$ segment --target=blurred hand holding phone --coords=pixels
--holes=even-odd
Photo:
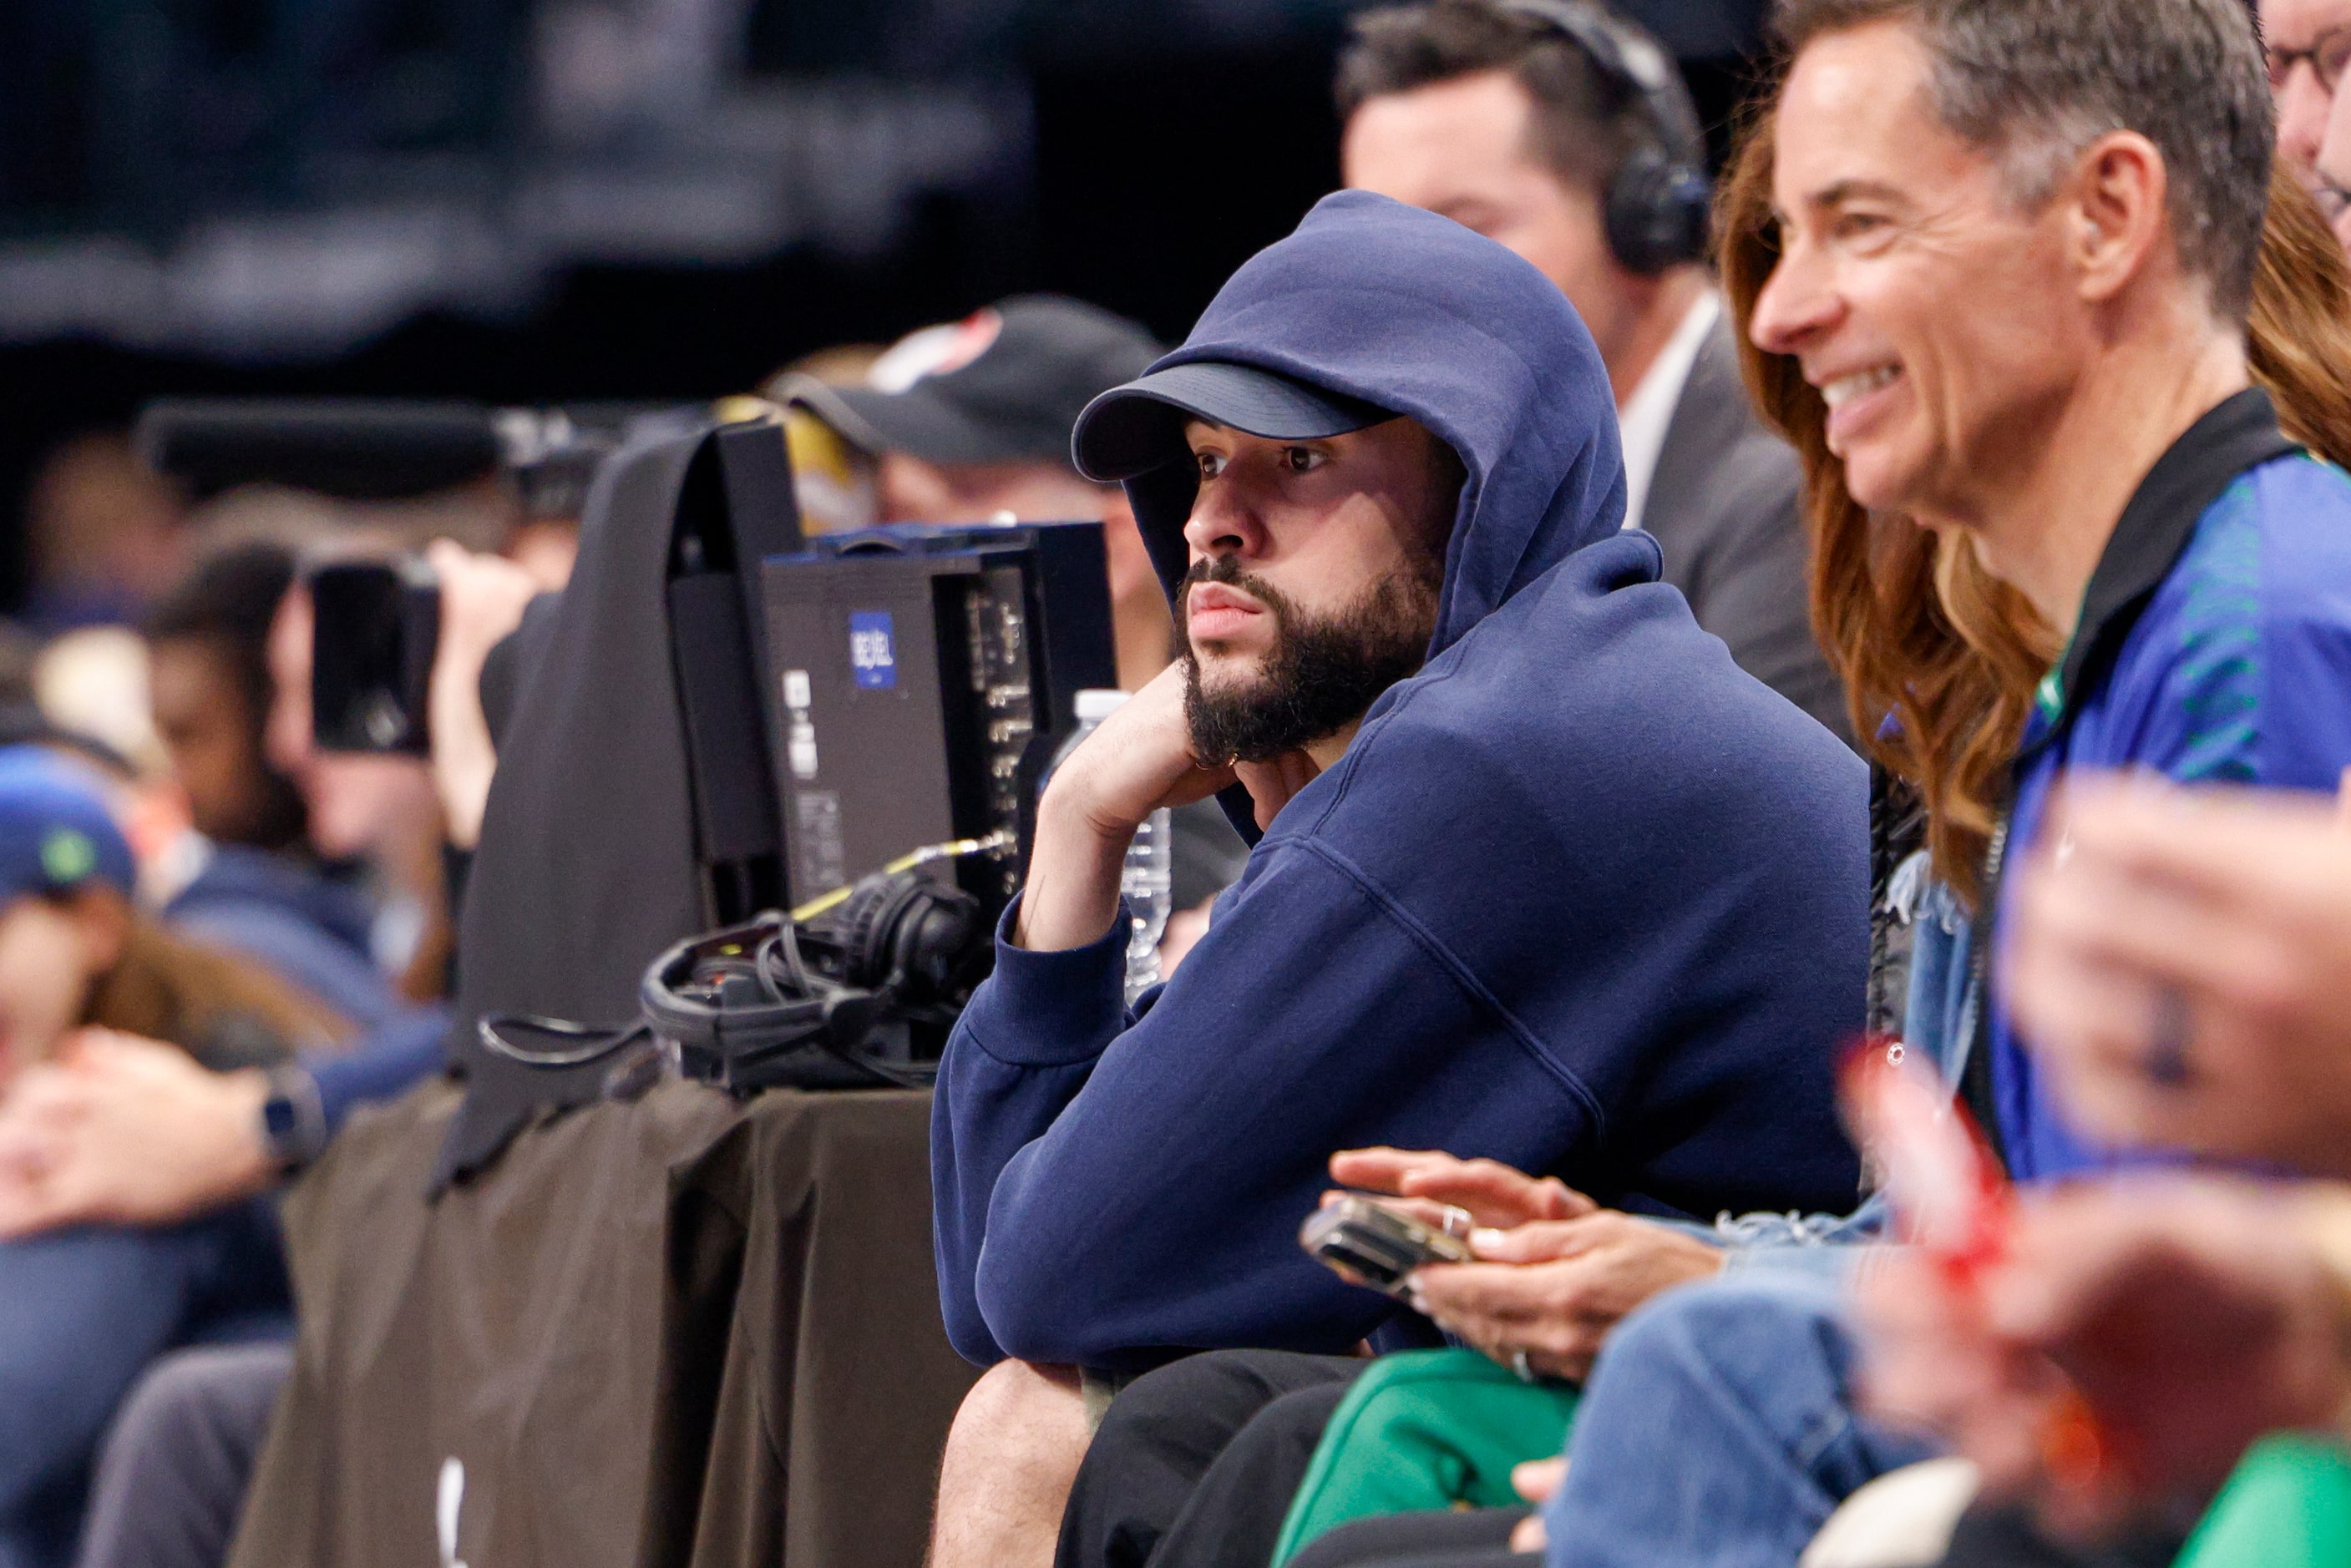
[[[441,594],[436,574],[423,559],[408,556],[384,560],[339,561],[318,566],[308,576],[313,606],[312,708],[314,742],[324,752],[398,753],[421,757],[430,753],[429,689],[440,634]]]
[[[463,849],[475,845],[496,763],[496,752],[481,701],[481,679],[493,647],[518,627],[529,600],[546,589],[535,574],[505,557],[475,553],[444,538],[419,556],[333,562],[317,566],[307,576],[313,607],[311,670],[313,742],[322,752],[392,753],[430,759],[449,842]]]

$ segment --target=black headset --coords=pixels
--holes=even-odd
[[[1496,0],[1499,12],[1549,27],[1574,44],[1605,79],[1636,103],[1649,135],[1624,157],[1603,194],[1604,228],[1611,251],[1621,264],[1636,274],[1654,276],[1679,265],[1703,261],[1708,255],[1711,219],[1711,189],[1705,169],[1703,136],[1675,64],[1654,40],[1616,18],[1593,0]]]

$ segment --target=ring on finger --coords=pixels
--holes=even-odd
[[[2190,1083],[2195,1075],[2191,1054],[2193,1027],[2187,996],[2176,986],[2165,985],[2157,991],[2149,1046],[2142,1059],[2142,1069],[2149,1081],[2162,1089],[2180,1089]]]

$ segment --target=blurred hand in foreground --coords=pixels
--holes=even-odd
[[[2351,1246],[2351,1195],[2216,1179],[2171,1178],[2066,1189],[2026,1203],[2011,1254],[1974,1289],[1918,1254],[1892,1248],[1865,1278],[1868,1397],[1880,1415],[1932,1428],[1981,1468],[1988,1494],[2033,1498],[2057,1527],[2085,1533],[2140,1516],[2194,1517],[2255,1440],[2273,1430],[2334,1427],[2351,1400],[2351,1294],[2330,1258],[2329,1227]]]
[[[161,1225],[180,1221],[265,1189],[277,1176],[261,1142],[260,1113],[268,1087],[259,1073],[217,1074],[203,1068],[179,1048],[109,1031],[86,1028],[69,1038],[51,1059],[22,1073],[0,1102],[0,1241],[78,1224]]]
[[[545,587],[530,571],[504,557],[475,553],[446,539],[434,541],[424,552],[440,588],[441,621],[428,691],[434,780],[443,805],[450,843],[469,849],[477,843],[496,756],[480,700],[480,679],[490,649],[519,626],[526,606]]]
[[[1565,1480],[1569,1462],[1565,1458],[1523,1462],[1513,1469],[1511,1480],[1513,1490],[1527,1502],[1539,1509],[1549,1501]],[[1512,1553],[1541,1552],[1549,1543],[1543,1516],[1539,1511],[1518,1523],[1508,1543]]]
[[[2351,840],[2335,807],[2307,797],[2180,790],[2139,780],[2075,779],[2053,801],[2042,852],[2022,868],[2015,891],[2014,942],[2005,978],[2011,1007],[2083,1127],[2109,1141],[2279,1160],[2313,1173],[2351,1176]]]

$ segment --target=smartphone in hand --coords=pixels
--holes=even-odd
[[[1429,1225],[1402,1209],[1372,1197],[1350,1193],[1329,1202],[1308,1217],[1300,1231],[1301,1247],[1349,1282],[1402,1298],[1410,1273],[1426,1264],[1468,1262],[1475,1257],[1466,1241]]]

